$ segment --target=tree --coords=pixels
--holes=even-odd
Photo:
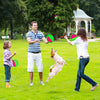
[[[56,40],[59,33],[63,33],[65,27],[66,28],[72,20],[73,12],[73,10],[76,10],[77,6],[77,0],[26,0],[27,4],[26,2],[27,6],[28,12],[28,19],[30,23],[31,21],[36,20],[38,22],[39,28],[40,30],[48,33],[52,33],[54,36]],[[58,19],[54,19],[56,18],[53,16],[57,15],[58,17]]]
[[[21,0],[1,0],[0,3],[0,14],[1,12],[0,17],[0,27],[1,29],[5,28],[5,30],[9,27],[11,31],[11,36],[12,40],[13,38],[14,26],[15,28],[21,26],[19,25],[24,25],[25,27],[25,21],[27,21],[27,12],[26,14],[27,9],[25,3]]]
[[[83,10],[90,16],[94,18],[93,21],[93,23],[95,27],[97,32],[95,33],[100,33],[100,23],[99,25],[100,21],[100,0],[95,0],[97,1],[91,0],[78,0],[79,6],[79,8]]]

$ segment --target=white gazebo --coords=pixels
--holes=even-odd
[[[87,15],[83,10],[79,9],[75,10],[77,11],[73,11],[74,15],[73,17],[76,25],[76,34],[78,30],[81,26],[81,23],[82,21],[85,22],[85,27],[87,34],[88,37],[91,37],[91,21],[93,18]],[[67,28],[67,34],[69,35],[71,32],[71,26],[70,24]],[[88,31],[88,29],[89,29],[89,30]]]

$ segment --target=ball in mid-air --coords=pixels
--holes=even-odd
[[[58,20],[58,16],[57,15],[54,16],[56,20],[57,18]]]

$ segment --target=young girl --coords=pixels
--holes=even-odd
[[[84,74],[84,72],[85,68],[89,61],[89,56],[87,48],[88,46],[88,41],[85,29],[84,28],[80,28],[78,31],[77,36],[79,37],[74,41],[72,41],[72,42],[68,40],[67,36],[63,37],[67,40],[68,43],[72,45],[77,44],[77,53],[79,60],[80,58],[79,63],[79,68],[77,74],[77,79],[75,91],[79,91],[81,83],[81,78],[82,78],[92,85],[92,88],[89,90],[93,91],[97,86],[98,88],[98,84],[90,78]]]
[[[3,44],[4,52],[4,57],[3,61],[4,61],[5,72],[5,76],[6,88],[10,88],[11,86],[9,84],[11,76],[11,74],[10,69],[12,68],[9,68],[13,66],[12,61],[12,57],[17,53],[15,52],[11,55],[10,49],[8,48],[11,48],[11,42],[9,41],[4,41],[4,46]]]

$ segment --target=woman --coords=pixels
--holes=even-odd
[[[77,79],[75,91],[79,91],[81,83],[81,78],[82,78],[92,85],[92,88],[89,90],[93,91],[97,86],[98,88],[98,84],[90,78],[84,74],[84,72],[85,68],[89,61],[89,56],[87,48],[88,48],[88,41],[85,29],[84,28],[80,28],[77,33],[78,38],[74,41],[72,41],[72,42],[68,40],[67,36],[63,37],[66,39],[68,43],[72,45],[77,44],[77,53],[79,60],[80,58],[79,63],[79,68],[77,74]]]

